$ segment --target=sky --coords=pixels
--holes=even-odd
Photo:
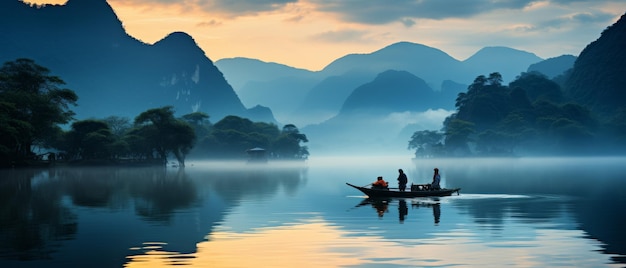
[[[505,46],[533,53],[545,59],[567,54],[578,56],[584,47],[598,38],[603,30],[617,21],[626,11],[626,1],[620,0],[368,0],[107,0],[130,35],[146,43],[155,43],[172,32],[179,31],[189,33],[212,61],[225,58],[242,57],[258,59],[267,62],[274,62],[314,71],[320,70],[337,58],[354,53],[370,53],[397,42],[406,41],[421,44],[439,49],[458,60],[464,60],[484,47],[495,46]],[[68,0],[22,0],[34,4],[64,4]]]

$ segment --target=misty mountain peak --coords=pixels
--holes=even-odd
[[[198,47],[198,46],[194,39],[188,34],[184,32],[173,32],[168,35],[164,38],[154,44],[156,46],[164,46],[172,48],[177,48],[186,49],[194,47]]]
[[[400,42],[394,43],[379,50],[373,53],[382,53],[399,52],[404,54],[409,53],[413,53],[422,51],[426,51],[440,53],[445,53],[438,49],[421,44],[404,41]],[[403,54],[398,54],[401,55]]]
[[[496,57],[506,57],[531,58],[535,58],[537,62],[543,60],[537,56],[533,53],[528,52],[507,47],[499,46],[491,46],[489,47],[485,47],[481,49],[465,61],[484,60],[485,58]]]
[[[371,82],[356,88],[344,103],[341,113],[370,110],[371,111],[399,112],[410,111],[418,111],[424,109],[420,100],[425,100],[430,99],[434,93],[432,89],[420,78],[406,71],[388,70],[381,73]]]

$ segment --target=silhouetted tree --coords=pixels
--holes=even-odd
[[[115,140],[114,134],[111,131],[107,123],[100,120],[89,119],[75,122],[71,126],[71,130],[66,135],[67,151],[71,158],[76,159],[109,159],[111,154],[110,146]]]
[[[172,105],[160,108],[151,109],[142,113],[135,118],[135,124],[141,128],[146,127],[144,131],[149,136],[145,140],[153,150],[155,150],[164,163],[167,163],[167,154],[172,153],[177,159],[181,167],[185,167],[185,157],[194,145],[196,138],[193,128],[186,122],[175,118]]]
[[[446,118],[445,129],[445,141],[446,151],[454,155],[466,155],[470,154],[469,143],[471,140],[470,136],[474,133],[474,124],[470,122],[454,118]]]
[[[186,122],[190,124],[193,128],[196,136],[197,142],[192,150],[189,155],[199,157],[206,157],[206,152],[210,150],[209,134],[211,130],[212,126],[211,122],[209,120],[210,116],[205,113],[201,112],[194,112],[182,116],[181,119]]]
[[[443,142],[444,134],[437,131],[427,130],[423,130],[414,132],[408,145],[408,150],[415,149],[415,157],[423,156],[422,157],[434,156],[436,153],[435,147],[436,149]]]
[[[558,103],[562,102],[563,98],[563,94],[561,89],[559,85],[555,82],[551,80],[546,76],[540,73],[536,72],[531,72],[527,73],[522,73],[516,80],[512,81],[509,85],[510,88],[516,88],[518,87],[524,90],[530,101],[533,102],[537,100],[543,100]]]
[[[33,145],[48,146],[44,142],[48,140],[50,133],[59,133],[59,125],[68,123],[74,114],[68,107],[75,104],[78,98],[72,90],[59,88],[66,83],[58,77],[50,75],[50,71],[29,59],[17,59],[17,60],[5,63],[0,69],[0,126],[0,157],[3,163],[22,162],[33,155],[32,151]]]
[[[114,116],[110,116],[103,119],[103,120],[109,127],[112,133],[118,137],[122,137],[125,133],[131,129],[132,125],[130,119],[125,117]]]
[[[279,137],[274,141],[272,150],[278,158],[289,159],[306,159],[309,154],[307,146],[301,146],[300,143],[304,143],[308,142],[306,135],[299,132],[299,129],[295,125],[291,124],[286,124],[283,128]]]

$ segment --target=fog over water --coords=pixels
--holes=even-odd
[[[626,210],[626,157],[552,158],[411,159],[408,155],[368,156],[313,157],[303,162],[270,162],[266,164],[249,164],[243,161],[189,161],[186,168],[70,167],[0,170],[0,267],[153,267],[300,267],[311,265],[322,267],[412,267],[445,266],[468,267],[484,266],[543,267],[623,267],[626,262],[626,233],[622,225],[626,218],[622,212]],[[443,187],[461,187],[461,194],[442,198],[368,199],[360,192],[344,184],[368,185],[381,175],[395,188],[398,167],[406,171],[410,183],[429,183],[435,166],[441,170]]]

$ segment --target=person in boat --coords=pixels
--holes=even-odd
[[[399,190],[400,191],[404,192],[406,188],[407,182],[408,184],[408,179],[406,175],[403,171],[404,170],[400,169],[398,170],[399,174],[398,179],[397,177]]]
[[[440,179],[439,170],[438,168],[434,168],[434,171],[433,180],[430,186],[430,189],[433,190],[439,190],[441,189],[440,184]]]
[[[387,189],[388,187],[388,183],[385,181],[384,181],[382,176],[379,176],[376,182],[372,183],[372,188],[381,189]]]

